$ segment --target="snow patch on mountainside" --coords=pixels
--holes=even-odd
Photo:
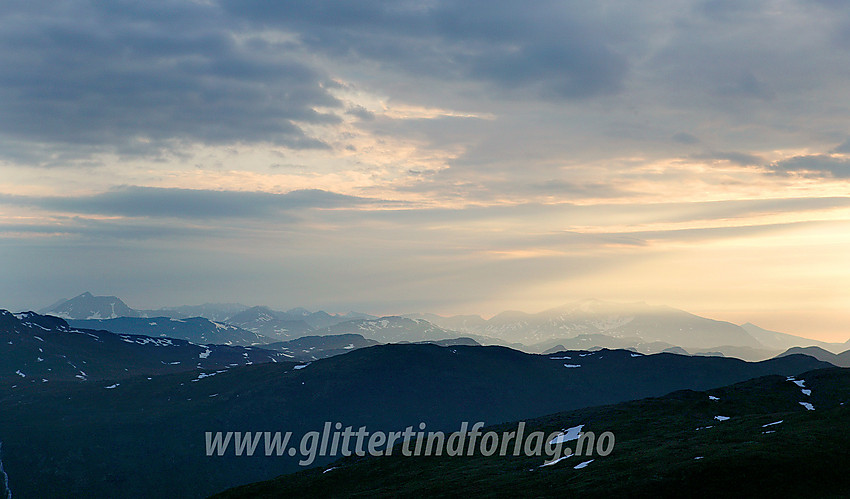
[[[540,468],[554,465],[570,457],[572,457],[572,454],[569,454],[549,462],[543,462],[545,463],[539,466]]]
[[[802,395],[811,396],[811,389],[804,388],[805,384],[805,380],[796,380],[793,376],[789,376],[785,379],[795,384],[801,388]],[[804,406],[808,410],[815,410],[814,407],[811,403],[803,402],[799,402],[799,404]]]
[[[129,343],[133,343],[143,345],[151,344],[155,346],[160,347],[176,346],[170,338],[163,338],[137,337],[133,339],[129,336],[121,335],[121,339],[125,342]]]
[[[579,438],[582,429],[584,425],[579,425],[577,426],[562,430],[561,433],[549,442],[549,445],[552,445],[569,441],[576,440]]]
[[[591,463],[595,460],[594,459],[590,459],[592,460],[585,461],[575,466],[574,465],[574,469],[582,469],[586,467]]]

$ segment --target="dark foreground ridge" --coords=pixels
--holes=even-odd
[[[850,487],[850,425],[850,369],[835,368],[808,372],[796,377],[769,376],[705,392],[681,391],[662,397],[555,414],[527,422],[528,427],[549,433],[578,425],[597,436],[609,430],[616,436],[616,445],[608,456],[575,455],[546,467],[541,457],[484,457],[480,453],[467,457],[402,457],[398,451],[387,457],[345,458],[322,469],[309,470],[226,491],[213,497],[220,499],[290,497],[432,497],[436,496],[503,497],[519,495],[532,497],[845,497]],[[516,423],[484,429],[500,432],[515,430]],[[811,403],[812,411],[800,403]]]
[[[299,456],[206,456],[205,432],[293,432],[297,437],[320,429],[328,421],[388,432],[425,422],[430,430],[456,431],[461,421],[497,423],[537,417],[562,411],[662,395],[681,389],[705,390],[769,374],[793,375],[830,365],[800,354],[754,364],[734,359],[659,354],[646,356],[627,351],[563,352],[553,355],[530,355],[503,347],[411,345],[377,345],[308,364],[270,363],[215,370],[197,369],[181,373],[124,378],[119,383],[108,381],[64,384],[52,383],[26,384],[0,394],[0,413],[5,423],[0,428],[4,465],[17,497],[71,496],[76,497],[203,497],[232,487],[300,470]],[[336,457],[317,459],[313,466],[325,466]]]

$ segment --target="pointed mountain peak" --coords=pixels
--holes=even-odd
[[[106,319],[120,317],[139,317],[140,312],[129,307],[121,299],[114,296],[95,296],[87,291],[71,299],[55,305],[44,311],[45,313],[67,319]]]

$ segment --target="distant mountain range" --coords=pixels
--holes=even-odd
[[[158,317],[166,317],[180,319],[195,317],[204,317],[212,321],[222,321],[248,308],[240,304],[207,304],[192,306],[167,307],[155,310],[133,309],[117,296],[96,296],[88,291],[69,299],[62,299],[47,307],[38,310],[38,313],[51,315],[65,319],[84,320],[94,320],[113,319],[123,317],[137,317],[141,318]]]
[[[265,337],[262,342],[289,340],[342,322],[359,319],[371,319],[376,317],[365,314],[354,312],[343,314],[329,314],[323,311],[311,312],[303,308],[294,308],[285,312],[276,311],[264,306],[249,307],[232,303],[169,307],[153,310],[135,309],[130,307],[117,296],[94,296],[89,291],[69,299],[60,301],[37,312],[47,314],[70,320],[107,320],[121,318],[145,318],[160,319],[164,317],[177,320],[182,320],[202,317],[214,323],[226,323]],[[158,335],[157,330],[143,331],[139,328],[145,324],[140,321],[135,323],[125,322],[121,326],[144,334]],[[254,344],[249,336],[236,334],[230,341],[234,344]],[[178,337],[189,339],[191,334],[197,336],[200,332],[188,333],[176,326]],[[111,324],[118,328],[118,322]],[[201,329],[209,329],[204,325]]]
[[[569,348],[630,348],[647,353],[657,352],[675,346],[681,347],[690,352],[711,352],[754,359],[771,357],[793,346],[817,346],[835,352],[845,350],[847,344],[827,343],[763,329],[748,323],[741,326],[728,322],[709,319],[665,306],[652,306],[641,303],[620,304],[593,300],[585,300],[533,314],[513,311],[504,312],[489,319],[467,315],[444,317],[433,314],[411,314],[406,317],[423,319],[441,327],[463,333],[497,338],[508,343],[520,343],[531,351],[544,351],[560,345]]]
[[[620,304],[609,303],[596,300],[586,300],[534,314],[519,312],[504,312],[489,319],[477,321],[467,316],[443,319],[435,316],[428,316],[428,320],[444,327],[451,327],[460,332],[482,334],[529,345],[562,338],[573,338],[580,335],[601,334],[614,338],[639,338],[644,342],[662,342],[687,348],[707,348],[722,345],[744,346],[756,348],[764,347],[743,328],[731,323],[704,318],[686,312],[663,306],[650,306],[642,303]]]
[[[149,311],[143,311],[145,316],[149,317],[158,315],[176,319],[182,319],[198,317],[202,317],[215,322],[224,322],[234,315],[247,309],[248,307],[244,305],[236,303],[207,303],[200,305],[186,305],[174,307],[165,307],[160,309]]]
[[[535,314],[504,312],[488,319],[472,315],[444,317],[433,314],[411,314],[403,316],[377,317],[362,313],[330,314],[324,311],[312,312],[300,307],[280,312],[264,306],[247,307],[237,304],[210,304],[147,310],[133,309],[115,296],[94,296],[88,292],[50,306],[41,312],[73,320],[100,320],[102,324],[78,323],[82,326],[112,328],[117,331],[152,336],[166,335],[196,342],[247,345],[290,341],[305,336],[327,336],[345,334],[359,334],[368,339],[384,343],[434,341],[465,337],[485,345],[504,345],[530,352],[541,352],[557,349],[627,348],[643,353],[658,353],[675,347],[697,355],[721,355],[753,360],[767,359],[793,347],[815,346],[836,353],[846,350],[850,344],[828,343],[764,329],[749,323],[738,325],[706,318],[664,306],[652,306],[641,303],[620,304],[593,300],[585,300]],[[193,314],[204,317],[206,321],[186,316]],[[118,321],[121,316],[139,319]],[[145,322],[143,318],[159,319]]]

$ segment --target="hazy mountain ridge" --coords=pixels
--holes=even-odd
[[[487,319],[468,315],[444,317],[434,314],[411,314],[407,317],[422,317],[439,326],[456,330],[462,334],[477,334],[523,344],[527,351],[545,351],[559,344],[573,348],[607,347],[612,348],[632,348],[645,353],[660,351],[671,346],[683,347],[690,352],[701,353],[720,351],[726,355],[742,355],[750,359],[769,358],[793,346],[819,346],[834,351],[843,351],[844,345],[823,342],[782,333],[768,331],[748,323],[740,326],[732,323],[702,317],[666,306],[652,306],[641,303],[613,303],[596,300],[584,300],[534,314],[516,311],[506,311]]]
[[[530,346],[529,350],[535,352],[550,353],[565,350],[581,349],[586,350],[596,350],[604,348],[615,349],[626,349],[645,354],[668,352],[677,353],[685,355],[717,355],[751,361],[765,360],[777,356],[781,351],[738,346],[722,345],[709,348],[700,348],[687,350],[679,346],[664,342],[645,342],[639,338],[619,338],[611,337],[601,334],[583,334],[574,338],[548,341],[538,345]]]
[[[785,350],[792,347],[811,346],[819,347],[826,350],[836,353],[846,350],[847,343],[832,343],[803,338],[785,333],[767,330],[751,323],[747,323],[740,325],[749,333],[767,348],[779,350]]]
[[[437,325],[452,324],[461,332],[482,334],[529,345],[557,339],[572,338],[582,335],[602,334],[614,338],[639,338],[646,343],[663,342],[687,348],[708,348],[720,345],[731,345],[764,348],[759,342],[738,325],[706,318],[664,306],[651,306],[641,303],[620,304],[604,302],[597,300],[586,300],[532,314],[514,311],[503,312],[487,320],[480,322],[466,318],[462,321],[452,318],[431,317]]]
[[[176,319],[184,319],[196,317],[202,317],[214,322],[225,322],[232,316],[249,308],[248,306],[237,303],[206,303],[199,305],[186,305],[171,307],[165,307],[155,310],[145,311],[148,316],[152,317],[158,315]]]
[[[379,318],[354,320],[338,323],[315,332],[319,334],[330,335],[353,333],[362,335],[366,338],[378,341],[383,343],[432,341],[458,338],[462,335],[456,331],[445,329],[435,325],[423,319],[414,319],[398,316],[388,316]]]
[[[778,356],[781,357],[789,355],[801,354],[810,356],[819,360],[833,364],[840,367],[850,367],[850,349],[840,353],[836,354],[816,346],[810,347],[792,347]]]
[[[229,323],[272,339],[276,341],[287,341],[307,334],[315,330],[300,316],[292,316],[283,312],[276,311],[264,306],[255,306],[238,313],[228,319]]]

